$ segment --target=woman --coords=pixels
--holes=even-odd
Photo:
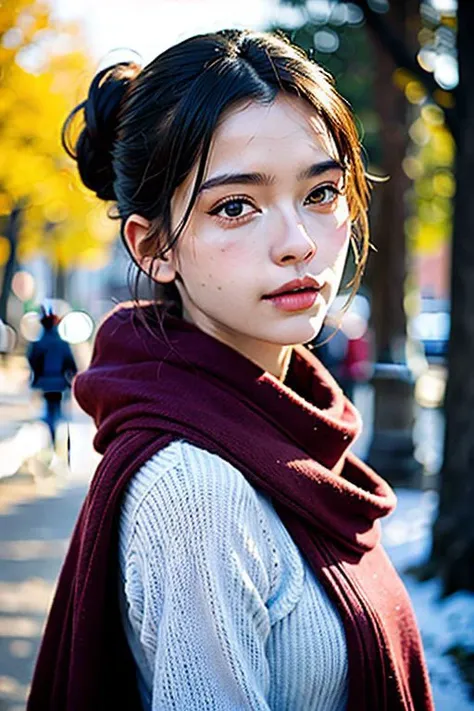
[[[337,292],[350,242],[358,259],[357,286],[367,257],[367,187],[353,117],[325,72],[284,40],[267,34],[231,31],[192,38],[166,51],[145,68],[122,64],[95,77],[86,101],[73,112],[84,111],[85,125],[73,150],[83,182],[102,199],[116,201],[125,242],[134,260],[164,292],[164,303],[122,305],[100,326],[91,367],[75,379],[75,396],[99,427],[94,446],[104,454],[81,512],[61,576],[37,664],[28,709],[37,709],[242,709],[307,711],[433,709],[419,635],[407,595],[380,545],[378,519],[392,511],[396,500],[389,486],[349,451],[360,430],[360,416],[319,362],[303,345],[314,339]]]

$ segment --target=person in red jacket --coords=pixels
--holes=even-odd
[[[341,367],[340,383],[344,391],[349,398],[353,401],[355,388],[357,384],[365,383],[370,379],[373,366],[371,354],[371,346],[369,338],[369,331],[367,322],[361,315],[354,311],[349,311],[343,318],[341,328],[345,335],[347,343],[345,352]]]

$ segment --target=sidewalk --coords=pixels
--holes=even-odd
[[[0,479],[13,476],[18,480],[20,474],[41,475],[41,463],[45,458],[45,451],[49,446],[50,438],[48,430],[42,419],[44,403],[40,394],[31,390],[29,386],[30,371],[24,358],[19,356],[9,358],[7,365],[0,365]],[[92,466],[98,460],[92,449],[93,424],[73,399],[66,395],[63,406],[64,415],[69,424],[70,433],[83,431],[88,433],[87,438],[79,437],[85,449],[77,451],[73,472],[75,477],[80,470],[88,469],[91,457]],[[66,460],[67,427],[63,423],[58,429],[59,451]],[[53,467],[57,464],[58,470],[61,469],[61,462],[55,460]]]
[[[85,492],[84,484],[64,488],[61,492],[37,492],[21,502],[11,503],[15,496],[9,496],[10,506],[0,514],[0,565],[1,569],[0,596],[0,711],[23,711],[40,639],[44,618],[52,597],[57,576],[67,548],[67,542]],[[2,483],[0,487],[0,494],[3,498],[5,488],[8,484]]]
[[[100,458],[92,449],[93,424],[85,420],[70,423],[71,447],[71,469],[66,468],[64,458],[58,456],[49,463],[45,456],[46,450],[40,446],[36,454],[24,460],[20,473],[0,478],[0,711],[24,711],[26,697],[41,636],[44,619],[52,598],[57,577],[66,552],[69,538],[87,489],[87,485]],[[48,436],[41,423],[29,423],[21,426],[17,433],[21,435],[23,442],[38,443]],[[64,424],[58,431],[59,448],[64,447],[66,431]],[[2,445],[0,441],[0,464]]]

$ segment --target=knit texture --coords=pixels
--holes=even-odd
[[[342,622],[323,589],[295,546],[268,497],[252,488],[240,472],[220,457],[185,442],[174,442],[151,459],[130,482],[122,507],[119,534],[122,614],[127,637],[137,665],[140,691],[145,711],[185,709],[189,711],[252,709],[258,711],[341,711],[346,708],[348,681],[347,653]]]

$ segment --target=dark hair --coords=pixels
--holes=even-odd
[[[92,81],[88,97],[71,112],[63,127],[63,146],[76,161],[84,184],[104,200],[115,201],[122,228],[130,215],[136,213],[151,221],[151,227],[144,246],[146,254],[163,257],[179,238],[188,220],[204,175],[212,137],[224,113],[237,104],[247,100],[270,104],[280,92],[300,97],[309,102],[324,122],[335,144],[339,159],[346,168],[346,191],[352,224],[352,245],[357,268],[352,283],[354,295],[359,285],[368,255],[369,243],[367,215],[369,188],[362,161],[359,140],[351,109],[335,89],[332,77],[320,66],[283,38],[274,34],[232,30],[192,37],[168,49],[142,69],[135,63],[123,63],[102,71]],[[171,198],[197,164],[197,173],[193,191],[183,219],[173,231],[171,221]],[[75,143],[72,135],[75,115],[83,111],[85,123]],[[180,300],[177,287],[168,284],[165,296]]]
[[[49,331],[53,328],[59,324],[60,320],[59,316],[55,314],[51,307],[47,306],[41,305],[39,315],[39,323],[43,326],[44,330]]]

